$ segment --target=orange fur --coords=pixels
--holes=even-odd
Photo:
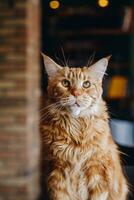
[[[45,166],[49,164],[49,168],[49,172],[47,176],[47,185],[50,197],[53,200],[126,200],[128,191],[127,184],[123,174],[120,162],[119,153],[117,147],[112,138],[109,126],[109,118],[106,105],[102,98],[102,79],[105,72],[108,59],[103,59],[89,68],[86,67],[82,68],[70,68],[68,67],[62,68],[49,58],[44,55],[44,60],[49,77],[48,90],[48,98],[44,112],[44,119],[41,128],[42,144],[44,152],[43,155],[45,162]],[[91,84],[89,88],[82,88],[82,82],[88,80],[89,80]],[[69,80],[70,84],[67,88],[62,85],[63,78]],[[95,70],[100,66],[102,75],[98,69],[95,74]],[[75,95],[75,101],[69,98]],[[75,89],[77,93],[73,93]]]

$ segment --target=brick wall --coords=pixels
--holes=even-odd
[[[39,156],[40,148],[38,128],[38,109],[39,87],[39,32],[40,34],[39,0],[4,0],[0,2],[0,200],[36,200],[39,193]]]

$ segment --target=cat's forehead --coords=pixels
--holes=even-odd
[[[83,78],[81,79],[86,78],[90,77],[89,76],[88,70],[87,67],[76,67],[78,68],[74,67],[64,67],[62,70],[62,75],[68,78]]]

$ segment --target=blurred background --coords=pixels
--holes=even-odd
[[[104,81],[103,86],[104,90],[103,97],[106,101],[108,106],[110,117],[110,124],[113,136],[122,153],[122,164],[129,181],[130,189],[130,194],[129,199],[134,200],[134,102],[134,0],[4,0],[0,2],[0,200],[37,200],[40,193],[40,159],[39,112],[40,96],[44,97],[47,84],[47,78],[40,54],[40,50],[45,53],[61,65],[65,65],[65,57],[69,66],[75,67],[85,65],[108,55],[112,55]],[[42,189],[42,200],[46,198]]]
[[[107,103],[111,119],[110,124],[113,136],[120,149],[123,153],[122,158],[124,166],[127,172],[126,175],[133,186],[134,184],[134,0],[79,0],[75,1],[69,0],[48,0],[44,1],[42,0],[42,51],[55,60],[58,64],[64,65],[66,60],[69,66],[75,67],[79,66],[83,66],[92,61],[94,62],[99,59],[108,55],[112,55],[104,81],[103,87],[104,91],[103,96]],[[47,78],[43,71],[44,71],[42,63],[42,77],[41,82],[42,94],[43,94],[47,85]],[[131,187],[132,194],[130,195],[130,199],[134,199],[132,186]]]

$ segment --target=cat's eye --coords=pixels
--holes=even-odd
[[[83,88],[89,88],[91,84],[90,81],[86,80],[88,81],[84,81],[83,84]]]
[[[62,81],[62,85],[65,87],[69,87],[70,86],[70,82],[66,79],[63,79]]]

